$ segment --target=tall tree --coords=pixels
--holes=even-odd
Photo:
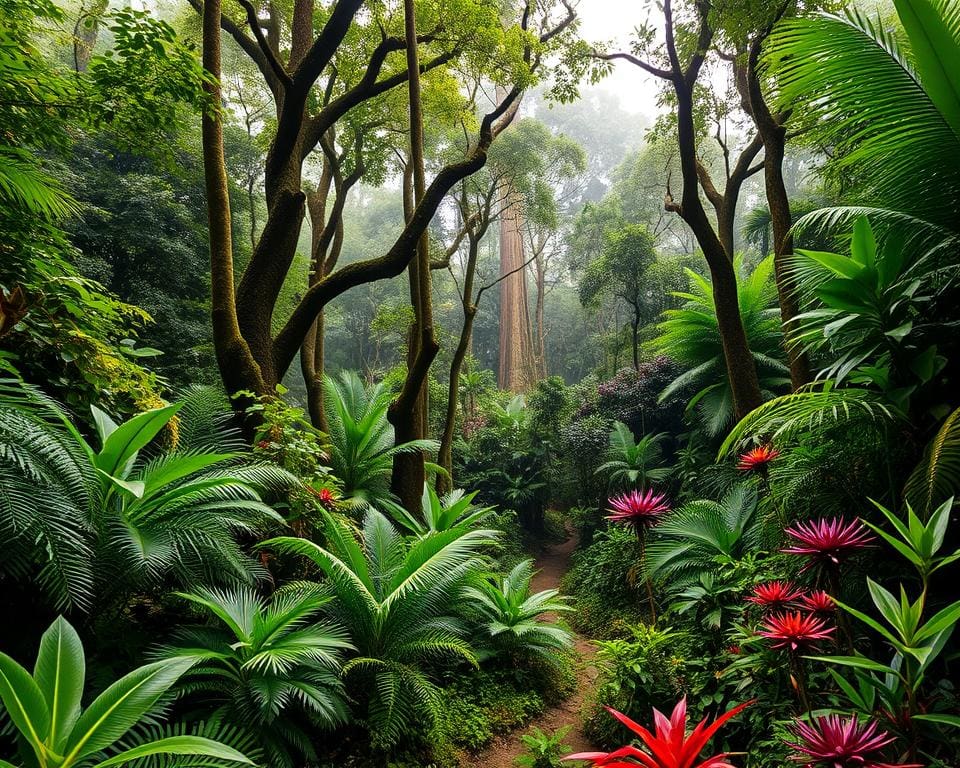
[[[313,0],[294,0],[288,17],[279,5],[269,4],[261,12],[248,0],[238,0],[246,19],[224,12],[219,1],[189,0],[204,18],[204,57],[212,74],[221,77],[219,28],[223,28],[255,64],[274,99],[276,123],[263,170],[268,216],[250,260],[234,287],[229,201],[221,190],[224,182],[221,115],[205,118],[204,147],[208,176],[214,339],[221,376],[228,391],[246,390],[270,395],[317,324],[319,314],[330,300],[357,285],[401,274],[416,254],[418,242],[448,190],[484,165],[491,143],[504,127],[504,118],[550,50],[562,40],[575,18],[571,4],[562,0],[558,18],[556,5],[524,5],[517,21],[506,27],[488,3],[470,0],[438,5],[425,1],[416,7],[426,20],[417,37],[425,52],[420,71],[430,72],[455,61],[492,73],[504,88],[504,98],[480,119],[467,155],[439,169],[387,252],[318,275],[286,317],[275,317],[280,293],[293,263],[307,204],[302,182],[304,162],[354,110],[361,109],[408,81],[409,68],[396,57],[408,47],[389,8],[377,4],[361,15],[362,0],[342,0],[316,8]],[[210,93],[220,105],[218,88]]]

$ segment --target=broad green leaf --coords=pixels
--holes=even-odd
[[[93,768],[107,768],[152,755],[183,755],[213,757],[226,762],[253,765],[252,761],[240,752],[224,744],[204,737],[185,735],[165,738],[132,748],[96,764]]]
[[[12,722],[30,744],[33,750],[39,754],[43,754],[45,750],[44,743],[49,733],[50,721],[50,714],[43,693],[28,671],[6,654],[0,653],[0,699]]]
[[[824,283],[816,290],[816,294],[823,303],[832,308],[839,309],[862,315],[875,315],[876,311],[874,307],[864,300],[863,289],[859,284],[843,278],[835,278]]]
[[[866,217],[860,217],[855,221],[851,245],[851,257],[859,264],[868,267],[873,267],[875,263],[877,246],[873,231]]]
[[[117,428],[116,422],[105,412],[95,405],[91,405],[91,410],[98,435],[100,440],[100,444],[103,445],[109,437]]]
[[[884,674],[889,674],[893,671],[891,667],[867,658],[858,656],[809,656],[804,658],[849,667],[877,672]]]
[[[894,4],[904,28],[910,40],[915,65],[926,93],[958,136],[960,136],[960,47],[945,23],[942,14],[930,0],[894,0]]]
[[[114,683],[96,699],[81,715],[71,733],[65,748],[66,755],[65,762],[73,762],[108,747],[117,741],[151,709],[159,699],[196,661],[191,658],[176,658],[140,667]]]
[[[835,253],[818,251],[803,249],[796,249],[796,253],[810,259],[827,268],[828,270],[841,277],[853,279],[860,275],[863,269],[862,265],[845,256]]]
[[[34,678],[45,699],[50,716],[48,743],[55,752],[62,753],[67,738],[79,715],[85,679],[85,656],[81,640],[72,626],[62,617],[58,617],[42,637],[34,672]]]
[[[960,728],[960,716],[946,714],[932,713],[925,714],[913,715],[914,720],[936,723]]]
[[[145,484],[141,481],[127,481],[109,474],[98,468],[97,470],[98,475],[103,478],[111,485],[123,492],[131,495],[138,499],[143,497],[145,490]]]
[[[119,426],[108,436],[96,458],[96,466],[111,476],[121,476],[128,462],[160,432],[181,407],[179,403],[144,412],[130,419]]]

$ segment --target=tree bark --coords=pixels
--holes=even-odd
[[[500,387],[515,393],[527,392],[533,385],[535,377],[526,275],[526,270],[521,268],[525,261],[522,232],[522,207],[514,191],[507,191],[507,208],[500,218],[500,274],[505,277],[500,284],[499,361],[498,382]]]

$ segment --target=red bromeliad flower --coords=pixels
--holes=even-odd
[[[823,590],[816,590],[800,596],[795,602],[796,606],[813,614],[828,615],[834,614],[836,610],[836,606],[834,601],[830,594]]]
[[[322,488],[318,490],[307,484],[306,488],[320,503],[324,507],[331,510],[335,505],[337,500],[335,494],[329,488]]]
[[[804,596],[803,590],[797,587],[793,582],[778,580],[755,585],[752,596],[746,598],[746,600],[762,607],[766,610],[784,609]]]
[[[786,743],[798,752],[790,759],[803,764],[805,768],[921,768],[920,764],[892,764],[879,761],[877,753],[894,740],[886,731],[877,731],[877,725],[874,721],[862,726],[854,715],[845,719],[837,715],[816,717],[812,724],[798,721],[790,730],[800,743]]]
[[[780,451],[768,444],[751,449],[741,455],[737,467],[739,470],[748,472],[761,470],[765,471],[772,462],[780,455]]]
[[[825,621],[810,614],[803,614],[799,612],[773,614],[764,621],[763,628],[757,634],[773,641],[772,647],[776,649],[787,649],[793,652],[810,646],[820,640],[829,639],[834,631],[834,627],[828,627]]]
[[[797,545],[781,550],[785,553],[807,555],[811,561],[801,570],[805,570],[817,563],[823,563],[835,566],[858,550],[871,545],[875,539],[859,519],[848,521],[838,518],[824,519],[799,523],[786,529],[785,533],[797,541]]]
[[[631,524],[639,528],[653,526],[660,517],[671,510],[664,494],[657,494],[651,489],[644,493],[636,490],[608,499],[611,514],[606,518],[613,522]]]
[[[609,753],[591,752],[572,754],[562,759],[588,761],[594,766],[603,766],[607,768],[635,768],[638,764],[647,768],[734,768],[726,759],[731,753],[720,753],[697,763],[699,756],[716,731],[754,701],[748,701],[731,709],[708,726],[705,718],[688,735],[686,731],[686,697],[675,706],[670,719],[657,710],[653,709],[656,728],[656,735],[619,712],[607,707],[608,712],[638,736],[648,751],[629,745]]]

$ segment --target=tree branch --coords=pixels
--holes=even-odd
[[[246,11],[248,24],[271,69],[279,82],[286,87],[291,84],[291,77],[277,57],[275,52],[265,37],[256,10],[250,0],[236,0]]]

